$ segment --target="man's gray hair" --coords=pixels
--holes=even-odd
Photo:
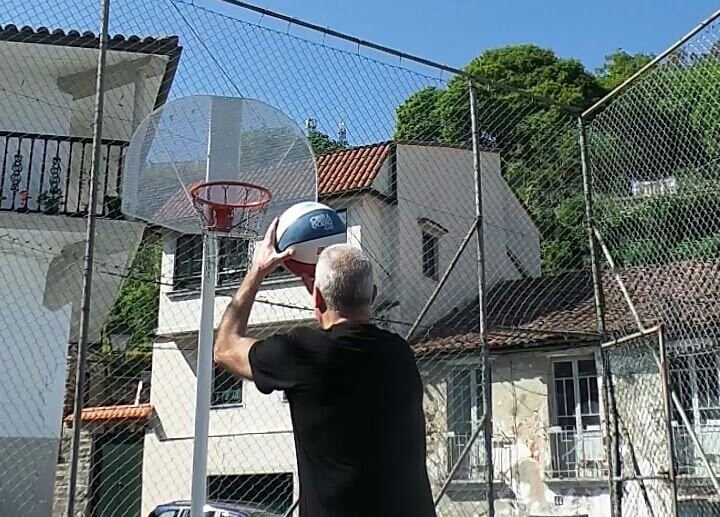
[[[369,307],[373,300],[374,281],[372,264],[366,254],[361,250],[346,244],[338,244],[326,248],[320,255],[316,266],[315,285],[323,296],[328,309],[340,312],[350,311]]]

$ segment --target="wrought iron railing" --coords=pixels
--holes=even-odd
[[[578,431],[574,430],[563,430],[556,428],[551,428],[549,434],[551,459],[547,475],[551,479],[601,479],[606,477],[608,472],[602,437],[602,432],[598,429]]]
[[[453,477],[454,481],[481,482],[485,480],[486,472],[486,467],[484,446],[481,435],[471,446],[467,454],[461,462]],[[495,481],[503,483],[512,484],[513,467],[512,454],[512,446],[505,444],[505,437],[495,436],[493,440],[493,468]],[[466,447],[471,436],[470,434],[461,434],[451,433],[446,437],[447,459],[447,471],[450,472]]]
[[[708,477],[707,468],[699,451],[686,428],[677,422],[673,427],[673,438],[675,454],[675,461],[677,472],[680,476],[697,477]],[[720,472],[720,421],[713,421],[695,425],[694,430],[702,449],[715,473]]]
[[[89,198],[89,184],[92,154],[92,138],[9,132],[0,130],[0,211],[77,216],[88,214]],[[121,171],[124,152],[129,142],[118,140],[102,140],[100,174],[98,178],[98,202],[95,209],[98,215],[112,218],[120,216]]]

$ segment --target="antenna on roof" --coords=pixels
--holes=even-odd
[[[347,134],[346,127],[343,121],[342,120],[338,123],[337,138],[338,143],[344,146],[347,144]]]
[[[317,129],[317,120],[312,118],[308,118],[307,120],[306,118],[305,124],[306,132],[309,134],[316,131]]]

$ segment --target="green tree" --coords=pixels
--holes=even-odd
[[[437,142],[441,140],[442,134],[442,122],[439,107],[440,100],[444,92],[434,87],[429,87],[420,90],[409,97],[396,109],[396,125],[394,139],[402,141],[414,141]]]
[[[478,126],[482,145],[497,149],[502,158],[502,173],[519,199],[523,202],[542,236],[542,254],[543,270],[548,273],[580,266],[586,249],[583,228],[583,200],[575,115],[534,98],[542,97],[561,104],[584,108],[606,92],[577,60],[559,58],[552,51],[533,45],[518,45],[489,50],[470,62],[464,70],[476,77]],[[407,140],[433,140],[452,144],[469,145],[471,141],[471,126],[467,79],[459,76],[452,79],[445,90],[427,89],[416,92],[398,107],[395,137]],[[487,84],[501,84],[506,87],[491,86]]]
[[[346,144],[337,140],[332,139],[326,134],[316,130],[310,130],[308,134],[308,139],[313,151],[316,156],[340,150],[346,148]]]
[[[700,56],[677,55],[650,71],[614,101],[594,122],[591,150],[596,171],[597,211],[602,231],[623,266],[647,265],[680,260],[703,260],[720,257],[720,198],[717,187],[720,175],[720,73],[718,55],[711,52]],[[653,194],[632,193],[630,187],[638,182],[651,182],[656,185],[666,184],[665,191]]]
[[[643,67],[653,59],[652,55],[640,53],[630,54],[620,48],[614,52],[606,56],[604,63],[597,71],[597,79],[599,84],[608,91],[611,91]]]
[[[113,333],[130,335],[128,349],[135,350],[147,350],[151,347],[157,326],[159,302],[160,271],[162,254],[162,243],[160,234],[156,230],[148,229],[133,260],[127,276],[113,305],[105,326],[105,335]]]

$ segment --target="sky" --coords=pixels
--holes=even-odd
[[[319,130],[334,136],[340,121],[346,126],[349,142],[353,145],[392,138],[396,108],[411,94],[427,86],[443,87],[450,75],[429,67],[421,67],[331,38],[233,6],[219,0],[111,0],[110,34],[177,35],[184,49],[171,91],[171,99],[195,94],[236,95],[258,99],[275,106],[301,124],[307,118],[317,119]],[[629,52],[660,53],[720,7],[720,0],[413,0],[248,0],[262,7],[441,63],[460,68],[487,49],[511,44],[532,43],[554,50],[559,56],[577,58],[592,72],[601,65],[605,56],[620,47]],[[98,31],[98,0],[0,0],[3,22]]]
[[[460,68],[487,48],[520,43],[533,43],[555,50],[559,56],[577,58],[592,71],[600,66],[605,55],[620,47],[631,52],[659,53],[720,7],[718,0],[410,0],[359,0],[341,3],[336,0],[250,0],[254,4],[369,40]]]

